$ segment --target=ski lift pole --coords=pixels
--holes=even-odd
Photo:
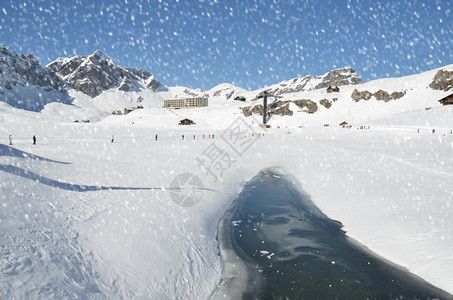
[[[266,114],[267,116],[267,91],[264,92],[263,103],[263,124],[264,126],[267,122],[267,119]]]

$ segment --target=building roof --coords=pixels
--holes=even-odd
[[[441,102],[444,102],[449,100],[453,101],[453,94],[449,94],[451,95],[448,95],[443,98],[437,101]]]

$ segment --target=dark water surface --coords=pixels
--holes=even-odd
[[[377,256],[345,235],[341,224],[326,217],[313,203],[308,195],[304,193],[294,177],[277,168],[270,168],[261,172],[247,183],[221,221],[218,236],[220,244],[223,267],[222,280],[212,297],[224,299],[453,299],[452,296],[426,282],[404,269]]]

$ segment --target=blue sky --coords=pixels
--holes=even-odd
[[[46,64],[58,58],[89,54],[98,49],[103,50],[121,66],[142,68],[151,72],[163,83],[170,86],[182,85],[187,87],[209,89],[220,83],[228,82],[247,89],[256,89],[282,81],[307,75],[321,75],[335,68],[350,66],[366,81],[378,78],[397,77],[413,74],[453,63],[453,0],[407,1],[371,1],[269,0],[166,1],[144,0],[103,1],[81,0],[2,0],[0,12],[0,40],[6,47],[19,53],[35,55],[42,64]]]

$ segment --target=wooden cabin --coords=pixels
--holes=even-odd
[[[439,102],[443,105],[453,105],[453,94],[451,94],[439,100]]]
[[[196,123],[189,119],[184,119],[180,121],[179,125],[192,125]]]
[[[334,87],[330,86],[327,88],[327,93],[338,92],[340,91],[339,87],[337,86]]]

